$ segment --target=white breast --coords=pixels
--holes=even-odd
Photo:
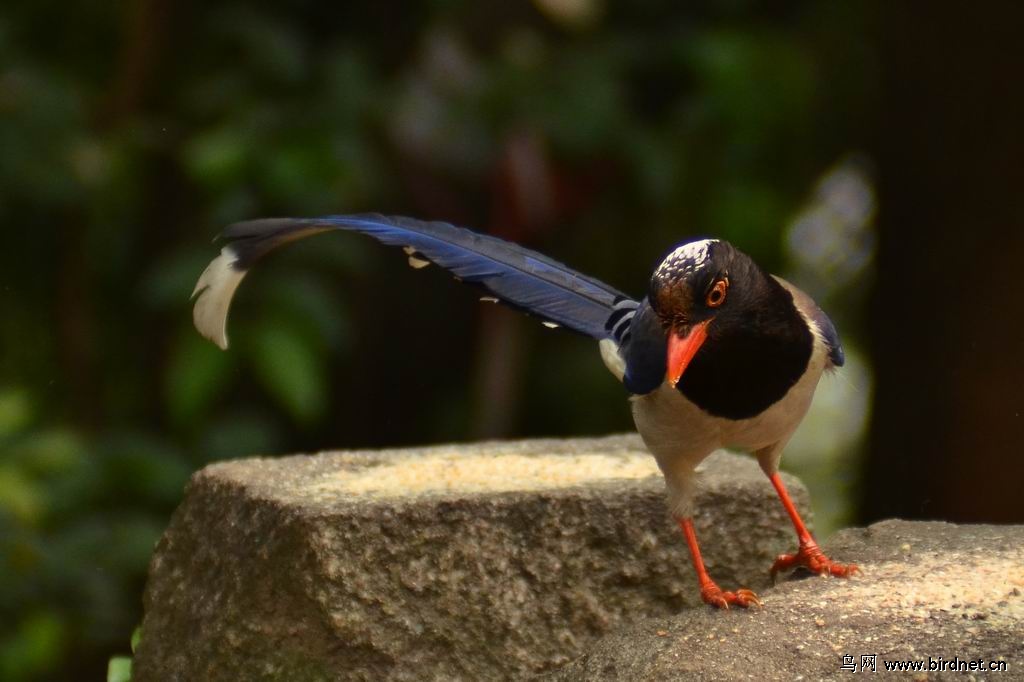
[[[762,467],[768,472],[775,472],[784,447],[806,413],[826,363],[827,350],[815,332],[815,342],[807,371],[782,399],[757,416],[747,419],[733,420],[712,416],[699,408],[679,392],[666,383],[650,394],[632,397],[632,412],[637,429],[665,476],[672,509],[677,515],[688,515],[691,510],[696,468],[706,457],[719,448],[737,449],[757,454]]]
[[[652,393],[631,398],[632,412],[637,429],[665,476],[671,509],[678,517],[691,515],[697,466],[709,455],[719,448],[731,448],[756,454],[762,468],[769,474],[776,472],[783,449],[807,412],[820,377],[829,364],[827,344],[813,319],[803,310],[810,300],[800,289],[777,277],[782,285],[792,292],[797,309],[813,334],[812,352],[806,371],[783,398],[755,417],[738,421],[713,416],[700,409],[677,390],[664,383]],[[609,370],[621,381],[626,367],[616,343],[609,338],[600,342],[601,356]]]

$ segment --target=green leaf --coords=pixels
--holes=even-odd
[[[736,182],[723,183],[712,192],[708,200],[708,215],[706,222],[711,233],[739,245],[759,263],[771,264],[776,261],[779,248],[778,227],[783,224],[791,209],[782,195],[767,183]]]
[[[66,427],[54,427],[31,432],[17,440],[7,451],[9,461],[16,464],[25,474],[42,479],[52,479],[79,475],[84,461],[88,455],[88,448],[81,435]]]
[[[316,277],[306,273],[289,273],[287,277],[276,277],[266,283],[255,297],[264,302],[265,309],[273,309],[297,330],[301,330],[306,338],[319,349],[329,348],[336,352],[345,349],[351,342],[351,330],[350,313],[341,302],[334,289],[328,286],[325,277]],[[318,246],[332,240],[323,240]]]
[[[51,671],[60,659],[60,654],[65,638],[65,625],[56,614],[46,611],[41,611],[28,616],[18,624],[15,633],[6,639],[0,648],[0,678],[7,680],[33,678],[44,672]]]
[[[8,513],[21,523],[27,525],[33,525],[40,521],[45,512],[46,500],[40,485],[35,481],[25,476],[23,470],[10,466],[0,467],[0,510]]]
[[[107,682],[131,682],[132,672],[132,658],[125,656],[115,656],[110,659],[108,665]]]
[[[699,33],[688,45],[692,65],[698,77],[708,108],[708,116],[729,126],[732,135],[755,147],[777,144],[787,136],[790,130],[800,130],[807,114],[812,111],[815,91],[815,59],[785,32],[722,30],[716,28]]]
[[[306,424],[316,421],[325,411],[328,391],[325,362],[322,353],[317,353],[314,345],[292,327],[276,324],[265,324],[246,333],[248,355],[259,378],[266,388],[289,413],[295,421]]]
[[[185,166],[191,177],[209,188],[220,189],[241,180],[247,166],[250,152],[244,136],[237,131],[229,128],[222,128],[202,133],[188,142],[184,149],[184,158]]]
[[[200,420],[229,383],[230,371],[234,364],[234,355],[222,351],[196,333],[190,326],[179,340],[168,363],[165,385],[165,398],[172,420],[179,425],[188,425]]]
[[[134,630],[131,637],[131,650],[134,655],[137,650],[138,646],[141,641],[142,637],[142,626],[138,625]]]
[[[33,415],[33,406],[27,392],[22,389],[14,387],[0,389],[0,437],[10,436],[22,430],[29,422]]]

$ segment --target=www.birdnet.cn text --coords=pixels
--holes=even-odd
[[[858,657],[851,655],[843,655],[840,669],[852,673],[864,672],[905,671],[935,672],[939,671],[958,672],[1006,672],[1008,668],[1007,661],[1001,659],[989,660],[981,658],[965,658],[957,656],[950,658],[929,656],[925,659],[909,660],[878,660],[877,654],[863,654]]]

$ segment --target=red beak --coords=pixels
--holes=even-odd
[[[669,334],[667,354],[667,369],[666,378],[672,387],[675,387],[689,364],[707,337],[707,327],[709,319],[693,326],[688,334],[684,337],[673,332]]]

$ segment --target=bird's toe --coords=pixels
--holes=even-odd
[[[735,591],[723,591],[716,585],[712,584],[701,588],[701,594],[702,600],[706,603],[717,608],[728,610],[731,604],[745,608],[752,606],[761,606],[761,602],[754,592],[748,589],[742,588]]]
[[[845,564],[833,561],[826,556],[816,544],[801,545],[796,553],[779,555],[771,567],[771,575],[773,582],[778,572],[800,567],[806,568],[810,572],[820,575],[847,578],[860,573],[860,568],[854,564]]]

